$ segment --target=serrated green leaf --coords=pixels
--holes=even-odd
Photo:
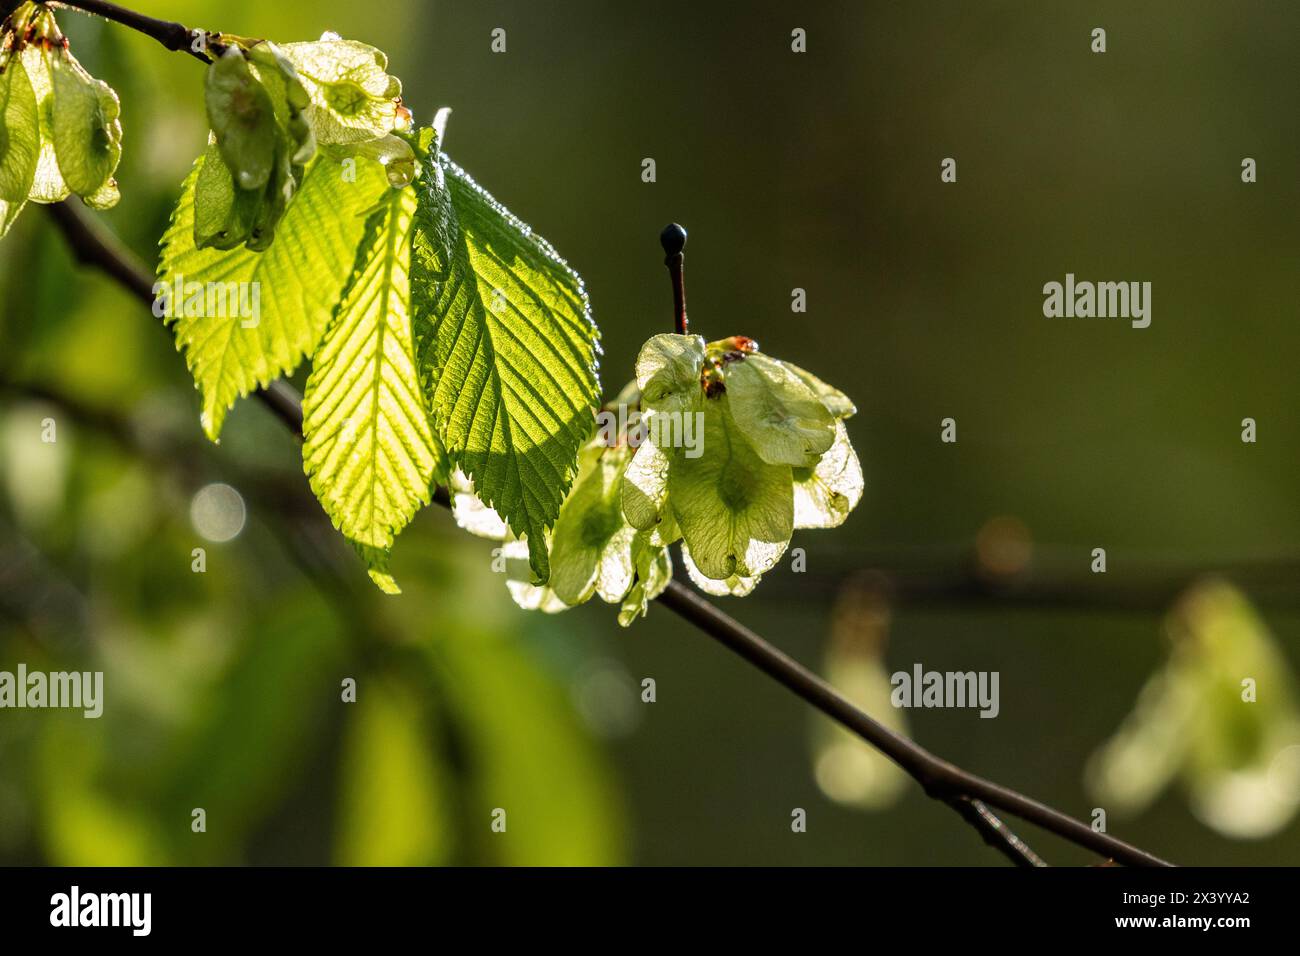
[[[729,413],[727,397],[705,400],[702,455],[694,459],[681,455],[673,462],[668,481],[669,503],[696,565],[706,577],[724,581],[732,576],[749,577],[760,575],[778,561],[793,534],[793,505],[791,467],[765,463],[740,434]]]
[[[27,199],[33,185],[40,148],[39,122],[36,97],[30,80],[21,59],[17,57],[9,57],[4,63],[4,72],[0,76],[0,201],[20,207]]]
[[[410,229],[418,198],[412,189],[392,190],[368,219],[352,276],[316,354],[303,397],[304,467],[316,495],[337,528],[352,541],[370,548],[386,549],[421,506],[428,503],[430,483],[447,478],[446,456],[432,431],[428,409],[415,367],[410,310]]]
[[[387,57],[382,51],[360,42],[337,38],[284,44],[279,49],[294,65],[310,97],[307,115],[319,142],[338,144],[354,143],[381,137],[398,127],[398,99],[401,93],[401,82],[386,73]]]
[[[531,568],[539,581],[550,576],[544,537],[555,521],[575,473],[577,453],[593,430],[599,390],[596,373],[597,335],[582,282],[546,242],[501,206],[446,157],[430,153],[419,185],[420,205],[416,215],[412,270],[419,358],[439,432],[452,458],[473,480],[480,497],[506,520],[515,534],[528,540]]]
[[[370,547],[355,541],[350,541],[354,548],[366,566],[368,576],[380,591],[389,595],[396,595],[402,593],[399,585],[389,570],[390,549]]]
[[[512,537],[507,525],[495,511],[483,503],[475,491],[471,479],[457,468],[452,472],[449,482],[453,517],[459,527],[478,537],[496,541],[506,541]]]
[[[861,466],[850,441],[843,421],[837,419],[835,442],[813,468],[793,468],[795,529],[831,528],[841,525],[863,496],[864,482]]]
[[[162,289],[172,290],[179,278],[184,284],[243,283],[243,288],[259,290],[260,314],[254,324],[227,308],[225,317],[187,314],[186,302],[170,302],[176,337],[202,396],[202,424],[210,439],[217,440],[226,413],[236,400],[288,372],[317,346],[354,266],[357,248],[365,228],[365,216],[389,187],[377,163],[356,160],[355,177],[348,177],[335,157],[322,153],[308,167],[298,194],[279,225],[276,242],[265,252],[195,248],[195,183],[204,162],[201,157],[185,183],[162,243],[159,277]],[[207,312],[205,296],[200,312]]]
[[[50,127],[59,168],[66,185],[72,192],[84,197],[96,197],[111,180],[120,159],[122,130],[119,119],[120,107],[117,95],[107,84],[90,76],[68,52],[62,50],[50,60],[53,101],[54,107]]]
[[[771,464],[784,464],[801,467],[813,467],[834,442],[835,420],[825,404],[803,381],[780,362],[763,355],[755,354],[726,366],[725,377],[729,408],[736,424],[761,458]]]
[[[548,584],[534,584],[530,560],[530,551],[528,543],[522,540],[511,540],[501,546],[501,555],[505,562],[508,590],[515,603],[524,610],[538,610],[548,614],[555,614],[569,610],[571,606],[559,598]]]

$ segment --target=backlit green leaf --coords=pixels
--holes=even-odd
[[[4,71],[0,76],[0,202],[21,206],[27,199],[33,184],[40,150],[39,127],[36,97],[21,58],[11,57],[5,62]]]
[[[731,413],[737,426],[761,458],[769,463],[813,467],[834,442],[835,420],[825,404],[803,381],[780,362],[763,355],[755,354],[726,366],[725,381]]]
[[[495,201],[445,156],[430,153],[419,185],[420,203],[415,222],[412,274],[420,362],[439,432],[453,460],[473,481],[480,498],[506,520],[515,534],[529,542],[531,568],[540,581],[550,575],[544,535],[555,521],[575,473],[577,453],[593,430],[598,397],[596,332],[581,280],[544,240]]]
[[[843,419],[854,416],[857,410],[850,398],[846,395],[805,370],[786,361],[782,361],[782,365],[802,381],[820,398],[832,415],[838,419]]]
[[[668,481],[669,501],[695,564],[706,577],[721,580],[759,575],[774,565],[784,551],[794,530],[791,467],[763,462],[737,430],[724,398],[704,400],[703,452],[697,459],[679,455],[671,468]]]
[[[732,575],[724,579],[719,580],[708,577],[702,573],[690,555],[689,548],[684,542],[681,549],[682,560],[688,575],[693,583],[705,593],[715,596],[745,596],[752,592],[757,586],[761,579],[760,575],[746,576]]]
[[[650,420],[657,413],[685,413],[696,409],[701,393],[700,374],[705,358],[705,345],[702,337],[663,333],[651,337],[640,350],[635,367],[636,380],[641,392],[642,413]]]
[[[390,191],[369,218],[352,277],[316,354],[303,397],[304,466],[314,491],[337,528],[352,541],[370,548],[388,549],[397,534],[429,499],[430,483],[447,477],[445,456],[432,431],[428,411],[415,366],[411,329],[409,272],[411,220],[416,206],[415,191],[409,188]]]
[[[69,189],[80,196],[97,199],[97,205],[104,205],[98,194],[111,181],[121,155],[122,128],[118,118],[120,109],[117,95],[107,84],[90,76],[69,53],[61,51],[50,59],[54,110],[51,119],[51,134],[61,174]],[[116,188],[108,194],[116,197]]]
[[[636,531],[624,521],[620,492],[623,472],[630,457],[630,450],[624,445],[607,449],[595,448],[593,454],[584,450],[584,463],[554,527],[550,555],[552,571],[549,583],[556,595],[568,605],[582,604],[598,592],[604,601],[612,603],[621,600],[632,584],[634,571],[631,547]]]
[[[354,178],[347,177],[336,157],[322,153],[308,166],[301,190],[281,221],[275,243],[266,251],[199,249],[195,247],[195,184],[204,163],[202,157],[186,181],[163,240],[159,276],[163,295],[172,292],[169,307],[178,345],[202,394],[202,425],[210,438],[217,440],[226,412],[236,400],[288,372],[317,346],[352,271],[368,213],[389,187],[378,164],[357,159]],[[251,300],[256,289],[259,314],[255,317],[242,316],[239,308],[208,308],[213,299],[228,302],[232,283],[235,294]],[[181,282],[179,297],[173,292]]]
[[[628,627],[638,618],[645,615],[650,601],[662,593],[671,580],[673,567],[668,547],[654,543],[654,532],[637,532],[631,547],[631,555],[635,573],[635,580],[622,602],[618,617],[621,626]]]
[[[28,45],[21,51],[21,60],[31,83],[38,106],[38,114],[41,143],[29,201],[41,203],[53,203],[62,201],[68,197],[70,191],[60,171],[52,135],[53,118],[55,111],[50,61],[51,53],[35,45]]]
[[[307,115],[319,142],[336,144],[355,143],[380,137],[400,127],[398,98],[401,94],[401,82],[395,77],[387,74],[387,56],[381,51],[364,43],[335,37],[316,41],[283,44],[280,49],[293,64],[310,97]]]
[[[795,528],[832,528],[842,524],[862,497],[864,486],[863,473],[857,456],[849,440],[846,428],[842,421],[837,420],[835,442],[813,468],[793,468]]]
[[[673,458],[680,453],[675,449],[660,450],[648,436],[638,447],[625,472],[621,495],[623,511],[630,525],[637,530],[650,529],[661,522],[667,509],[668,477]]]

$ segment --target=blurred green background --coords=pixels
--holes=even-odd
[[[136,9],[196,26],[281,40],[313,39],[326,29],[385,48],[417,121],[451,105],[447,151],[584,275],[603,336],[605,396],[618,392],[645,337],[671,328],[671,301],[656,234],[671,219],[689,228],[687,283],[692,327],[711,339],[741,332],[850,393],[860,410],[848,426],[868,477],[866,498],[841,530],[798,533],[808,572],[773,571],[751,598],[718,601],[798,659],[822,668],[846,581],[873,590],[860,569],[887,570],[885,669],[999,670],[1001,716],[946,709],[908,713],[914,738],[955,762],[1088,820],[1096,801],[1083,786],[1087,757],[1112,734],[1167,651],[1161,621],[1192,571],[1225,570],[1255,602],[1283,657],[1260,687],[1285,687],[1300,657],[1300,419],[1295,415],[1300,129],[1295,114],[1295,3],[885,4],[317,1],[310,4],[137,0]],[[626,632],[599,601],[555,618],[519,612],[490,566],[490,549],[432,508],[403,535],[393,558],[403,597],[383,599],[338,549],[308,490],[296,444],[255,401],[236,407],[219,447],[204,445],[186,366],[157,320],[99,274],[77,270],[42,210],[31,206],[0,247],[0,667],[105,670],[107,709],[99,721],[57,711],[0,711],[0,863],[1001,864],[957,818],[909,784],[891,805],[867,813],[829,800],[813,774],[816,736],[808,708],[658,606]],[[101,218],[150,264],[183,176],[204,143],[201,66],[130,32],[67,12],[59,20],[85,66],[117,88],[123,103],[122,203]],[[1182,863],[1279,864],[1300,861],[1300,822],[1257,840],[1232,840],[1200,823],[1176,784],[1136,818],[1110,818],[1110,831]],[[1043,318],[1041,286],[1069,272],[1082,279],[1152,281],[1153,324]],[[227,544],[203,539],[191,518],[192,497],[211,481],[233,485],[247,503],[247,526]],[[993,551],[1009,527],[1016,574],[991,586],[975,538],[995,517]],[[1090,857],[1026,826],[1022,832],[1051,862],[1083,863]],[[1087,573],[1093,547],[1108,549],[1107,575]],[[957,419],[959,443],[939,443],[939,421]],[[958,159],[958,183],[940,183],[942,158]],[[1258,419],[1258,443],[1239,440],[1243,417]],[[358,703],[339,702],[343,678],[358,680]],[[1258,160],[1259,183],[1240,182],[1245,156]],[[1105,27],[1109,51],[1092,54],[1089,32]],[[808,53],[790,52],[792,28],[807,30]],[[807,833],[790,832],[793,807],[808,810]],[[207,573],[191,573],[192,548],[207,548]],[[44,417],[57,420],[58,442],[38,441]],[[193,807],[207,810],[207,833],[190,832]],[[489,51],[494,27],[507,30],[507,53]],[[807,290],[807,313],[790,312],[794,287]],[[495,807],[509,813],[505,835],[488,827]],[[657,183],[641,182],[642,158],[656,159]],[[657,681],[657,702],[639,700],[644,677]]]

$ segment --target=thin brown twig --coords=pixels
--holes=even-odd
[[[948,804],[982,835],[989,846],[1006,856],[1015,865],[1026,868],[1040,868],[1049,866],[1028,844],[1008,828],[982,801],[963,796],[947,799]]]
[[[217,34],[202,30],[194,30],[178,22],[154,18],[103,0],[48,0],[52,5],[75,9],[81,12],[96,15],[123,25],[155,40],[170,51],[185,53],[205,63],[211,62],[208,50],[218,53],[225,47],[217,39]]]

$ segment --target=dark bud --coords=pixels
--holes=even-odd
[[[672,257],[682,253],[687,239],[687,232],[684,227],[676,223],[671,223],[661,231],[660,239],[661,245],[668,257]]]

